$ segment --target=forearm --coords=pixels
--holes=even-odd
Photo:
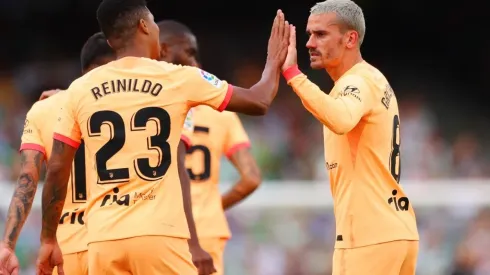
[[[42,218],[41,241],[46,240],[51,240],[56,239],[56,232],[65,201],[67,190],[67,184],[70,176],[72,163],[77,149],[55,139],[53,140],[52,155],[48,163],[48,171],[42,194]]]
[[[184,142],[180,142],[178,149],[179,158],[178,162],[178,167],[179,175],[181,186],[184,210],[189,229],[190,235],[189,245],[194,246],[198,246],[199,244],[195,223],[193,216],[192,208],[191,189],[191,182],[185,166],[185,157],[186,151]]]
[[[253,93],[253,97],[267,109],[271,104],[274,98],[276,97],[278,90],[280,75],[280,66],[276,62],[272,61],[268,61],[265,67],[261,78],[259,82],[250,88],[251,92]]]
[[[222,195],[222,206],[224,210],[227,210],[232,207],[244,200],[258,188],[258,185],[250,185],[247,181],[246,179],[241,178],[231,189]]]
[[[231,190],[222,195],[222,206],[224,210],[226,210],[237,204],[245,199],[257,189],[260,185],[262,180],[261,177],[260,170],[253,156],[250,152],[248,148],[243,148],[238,150],[232,155],[230,156],[230,160],[234,166],[239,172],[241,177],[237,183],[233,186]]]
[[[293,78],[285,73],[286,78],[288,81],[288,85],[290,85],[301,100],[306,109],[311,113],[324,125],[332,131],[338,134],[342,134],[352,127],[353,121],[353,117],[346,104],[340,99],[336,99],[322,91],[317,85],[313,83],[303,74],[298,70]]]
[[[67,183],[69,179],[70,169],[66,169],[63,164],[51,163],[50,164],[45,182],[42,195],[42,221],[41,240],[50,240],[55,239],[58,225],[66,197],[67,189]]]
[[[16,243],[22,228],[30,212],[36,192],[41,166],[45,156],[39,152],[35,152],[31,153],[21,152],[21,160],[22,158],[21,170],[8,211],[3,240],[10,248],[15,249]],[[30,160],[26,160],[29,156],[33,156]]]

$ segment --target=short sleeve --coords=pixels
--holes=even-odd
[[[22,136],[21,141],[20,151],[27,150],[34,150],[38,151],[42,153],[46,156],[46,151],[44,142],[42,140],[41,132],[40,130],[41,128],[39,120],[42,119],[42,115],[38,112],[35,111],[36,106],[35,104],[27,114],[24,125],[24,128]]]
[[[181,140],[185,143],[187,149],[188,149],[192,146],[191,137],[194,130],[194,124],[192,116],[193,115],[192,108],[187,114],[185,119],[181,136]]]
[[[227,136],[224,151],[227,157],[230,158],[234,153],[240,149],[245,148],[250,148],[250,141],[248,136],[237,114],[233,113],[228,113],[225,115],[229,115],[228,119],[227,130]]]
[[[57,140],[67,144],[75,148],[78,148],[81,142],[81,134],[80,127],[77,120],[76,113],[76,102],[71,94],[67,94],[63,102],[60,107],[59,114],[55,128],[53,139]],[[71,93],[69,89],[66,93]]]
[[[192,107],[203,104],[212,107],[212,108],[221,112],[226,108],[231,98],[233,91],[233,86],[224,81],[217,78],[216,76],[201,69],[192,67],[186,67],[186,75],[185,73],[187,89],[193,92],[189,95],[190,97],[189,102]]]

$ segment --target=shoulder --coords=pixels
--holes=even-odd
[[[60,92],[51,96],[50,97],[43,100],[38,101],[34,103],[28,113],[33,114],[43,114],[52,111],[61,104],[62,104],[65,99],[66,95],[66,91],[60,91]]]

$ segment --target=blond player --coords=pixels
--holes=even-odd
[[[360,49],[365,33],[365,22],[361,8],[350,0],[329,0],[317,4],[313,7],[307,24],[308,41],[306,45],[309,50],[311,67],[315,69],[325,69],[336,84],[328,95],[299,71],[296,59],[295,30],[292,29],[287,59],[283,67],[283,73],[289,84],[300,98],[303,104],[324,126],[325,159],[330,178],[331,190],[334,200],[336,223],[336,242],[333,260],[333,275],[415,275],[419,239],[414,211],[411,204],[399,182],[400,176],[400,120],[396,98],[392,89],[382,73],[362,59]]]
[[[52,147],[52,137],[59,107],[63,101],[64,93],[60,93],[54,96],[59,90],[54,90],[48,94],[53,95],[51,98],[36,102],[28,112],[25,122],[20,151],[21,157],[21,171],[10,206],[2,246],[14,251],[16,242],[25,221],[30,211],[36,191],[40,173],[45,160],[51,155]],[[80,275],[88,274],[87,246],[86,233],[83,220],[85,204],[87,199],[86,180],[85,152],[83,146],[76,153],[67,190],[68,195],[63,208],[63,213],[59,221],[59,229],[57,233],[57,238],[62,250],[65,266],[64,270],[66,274]],[[115,56],[102,33],[96,33],[87,40],[81,51],[81,67],[84,74],[101,65],[114,60]],[[2,261],[8,262],[7,258],[0,256],[0,275],[3,267],[5,274],[17,274],[13,271],[18,268],[18,261],[12,258],[12,267],[2,266]],[[47,97],[48,91],[42,94]],[[12,253],[11,257],[15,257]]]
[[[227,240],[231,237],[224,211],[243,200],[255,190],[256,190],[261,182],[260,172],[254,158],[249,150],[250,142],[239,118],[234,112],[218,112],[207,106],[199,106],[191,109],[194,125],[194,132],[191,136],[192,146],[188,152],[187,163],[189,168],[188,170],[193,183],[191,187],[192,195],[193,214],[196,225],[197,234],[202,248],[211,254],[216,271],[215,275],[220,275],[224,273],[223,254]],[[159,21],[162,60],[175,64],[196,66],[199,53],[197,39],[190,29],[182,23],[171,20]],[[222,156],[226,156],[240,173],[240,179],[231,190],[221,196],[219,188],[220,161]]]
[[[97,13],[99,24],[109,43],[116,53],[117,60],[94,70],[74,81],[66,92],[67,98],[60,113],[54,136],[53,152],[49,160],[47,177],[43,192],[43,225],[41,231],[41,245],[37,267],[38,274],[50,274],[53,267],[61,264],[56,236],[57,227],[66,193],[66,183],[69,177],[70,164],[82,140],[88,153],[92,156],[90,163],[92,168],[87,175],[87,188],[90,195],[86,210],[89,247],[89,274],[177,274],[181,275],[196,274],[197,270],[192,263],[189,251],[196,244],[188,244],[188,238],[197,239],[193,222],[189,186],[180,183],[177,165],[177,147],[185,117],[190,108],[204,103],[220,111],[224,109],[255,115],[262,115],[266,112],[277,92],[280,70],[286,56],[290,30],[282,12],[278,11],[271,32],[268,49],[268,60],[261,80],[249,89],[235,87],[198,68],[181,66],[157,61],[160,57],[159,30],[144,0],[104,0],[99,7]]]

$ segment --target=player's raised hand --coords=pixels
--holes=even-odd
[[[267,61],[278,62],[280,66],[282,66],[286,58],[289,41],[290,25],[285,19],[285,17],[282,11],[278,10],[272,26],[271,33],[268,45],[268,52]]]
[[[0,275],[18,275],[19,273],[19,262],[16,256],[14,251],[8,246],[4,243],[0,241]]]
[[[190,250],[191,254],[194,265],[197,267],[198,271],[198,275],[208,275],[212,274],[216,272],[216,270],[214,266],[213,260],[209,253],[205,251],[200,247],[192,247],[191,245]]]
[[[295,26],[291,25],[290,26],[289,46],[288,46],[286,59],[282,67],[282,71],[284,71],[289,68],[293,66],[297,65],[297,58],[296,37],[296,30]]]
[[[55,94],[56,94],[61,91],[59,89],[56,89],[52,90],[44,91],[41,95],[39,99],[40,100],[42,100],[50,97]]]
[[[51,275],[53,271],[54,267],[57,267],[57,271],[59,275],[65,275],[63,268],[63,259],[61,250],[56,240],[52,241],[46,241],[41,243],[41,245],[36,265],[36,275]]]

